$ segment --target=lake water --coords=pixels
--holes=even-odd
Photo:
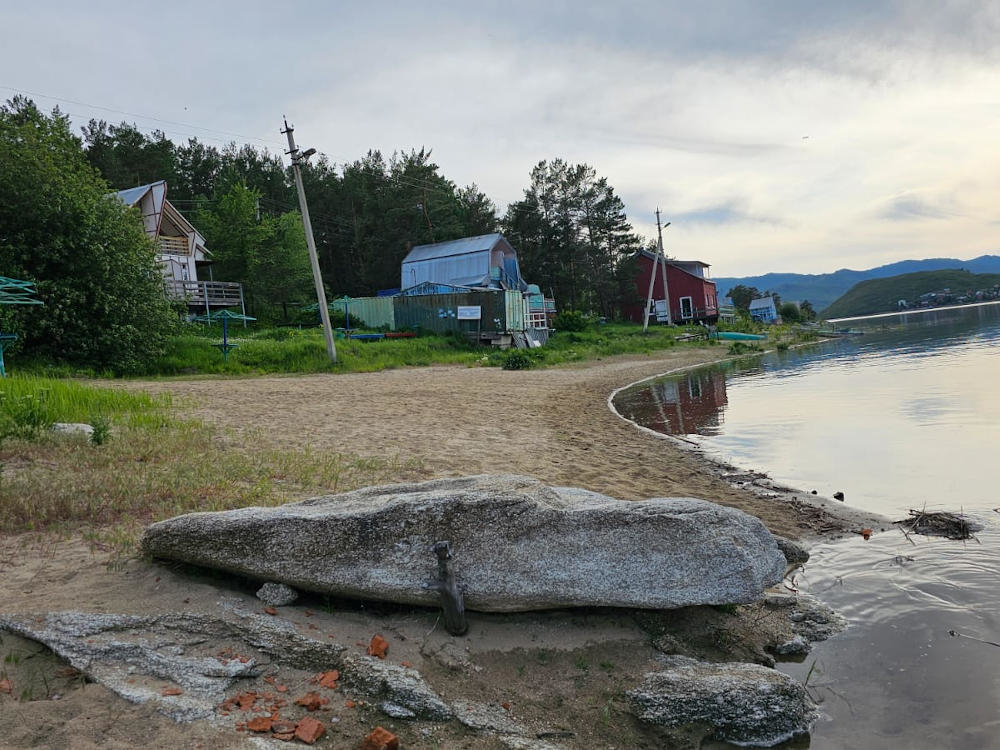
[[[843,490],[849,504],[900,519],[912,508],[964,511],[984,527],[971,541],[955,541],[891,532],[813,547],[811,560],[795,580],[800,588],[816,595],[849,618],[848,631],[815,647],[803,662],[778,666],[807,684],[826,715],[806,742],[794,742],[794,748],[1000,748],[1000,648],[971,639],[1000,642],[1000,526],[997,468],[1000,460],[1000,305],[987,306],[872,320],[864,335],[647,382],[619,394],[614,403],[619,412],[640,424],[696,442],[709,454],[744,468],[765,471],[778,482],[827,495]]]

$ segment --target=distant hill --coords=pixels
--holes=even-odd
[[[939,291],[947,288],[958,297],[969,291],[988,290],[1000,283],[1000,274],[994,273],[974,274],[964,270],[938,270],[903,274],[889,278],[873,279],[860,282],[819,314],[823,318],[837,318],[896,311],[900,300],[906,300],[911,304],[922,294]]]
[[[720,297],[726,296],[730,288],[739,284],[755,287],[761,291],[771,290],[778,293],[783,301],[810,301],[816,310],[822,310],[843,295],[856,284],[864,280],[888,277],[916,272],[946,269],[962,269],[975,273],[1000,273],[1000,255],[984,255],[970,260],[943,258],[903,261],[861,271],[844,269],[831,273],[814,275],[786,273],[772,273],[761,276],[745,277],[720,277],[714,279]]]

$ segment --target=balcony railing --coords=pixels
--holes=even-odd
[[[157,238],[157,252],[161,254],[184,255],[189,255],[190,246],[188,237],[177,237],[161,236]]]
[[[235,282],[231,282],[165,279],[165,285],[168,298],[176,300],[185,300],[189,306],[194,306],[207,308],[236,306],[243,307],[243,297],[242,284]]]

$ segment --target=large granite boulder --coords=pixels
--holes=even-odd
[[[413,484],[376,487],[270,508],[252,507],[223,512],[189,514],[151,525],[143,536],[142,549],[151,556],[211,567],[262,580],[281,582],[298,589],[342,596],[436,606],[439,593],[424,586],[437,577],[437,561],[431,546],[439,540],[451,541],[454,570],[468,609],[484,611],[517,611],[576,606],[668,608],[708,604],[746,603],[759,599],[764,589],[782,580],[786,559],[761,521],[740,511],[691,498],[661,498],[629,503],[580,489],[550,487],[528,477],[483,475]]]
[[[671,656],[663,659],[665,670],[646,674],[642,685],[627,694],[636,715],[645,722],[668,727],[691,725],[705,725],[716,739],[745,746],[769,747],[808,731],[819,715],[815,705],[802,685],[783,673],[756,664],[738,663],[708,663],[681,656]]]

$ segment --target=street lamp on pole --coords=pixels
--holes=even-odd
[[[324,331],[327,351],[331,362],[336,363],[337,359],[336,351],[324,287],[319,265],[317,252],[301,174],[301,164],[316,153],[316,148],[311,148],[301,153],[296,147],[293,136],[293,128],[284,120],[285,129],[281,132],[287,135],[289,150],[286,152],[291,158],[301,212],[315,285],[318,304]]]

